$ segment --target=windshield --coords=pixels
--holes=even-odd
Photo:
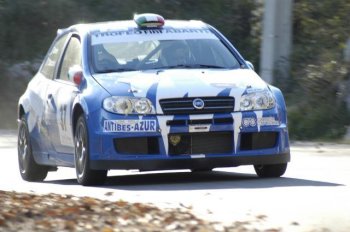
[[[179,39],[179,38],[163,40],[161,38],[155,39],[124,41],[117,39],[114,43],[113,39],[101,40],[101,43],[92,44],[92,54],[93,68],[95,73],[103,73],[140,70],[161,69],[188,68],[207,68],[230,69],[235,69],[240,67],[239,63],[234,56],[220,40],[216,38]]]

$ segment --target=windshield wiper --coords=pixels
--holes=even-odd
[[[181,64],[177,64],[179,65],[175,65],[165,66],[157,68],[158,69],[170,69],[185,68],[191,68],[191,65]]]
[[[226,69],[226,67],[218,66],[214,65],[200,64],[178,64],[180,65],[165,66],[157,68],[158,69],[169,69],[186,68],[192,69],[205,68],[211,68],[222,69]]]
[[[217,66],[218,65],[203,64],[195,64],[191,66],[194,66],[192,67],[201,68],[212,68],[223,69],[227,69],[227,67]]]
[[[120,72],[133,71],[137,71],[136,69],[128,68],[119,68],[117,69],[107,69],[99,71],[96,72],[99,73],[105,73]]]

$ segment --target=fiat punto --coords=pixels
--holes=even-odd
[[[19,98],[18,113],[19,128],[18,135],[18,157],[20,173],[23,179],[29,181],[43,181],[49,171],[55,171],[58,166],[75,167],[78,182],[83,185],[96,185],[104,183],[109,169],[137,169],[141,171],[183,169],[195,171],[208,171],[220,167],[233,167],[241,165],[253,165],[259,177],[278,177],[284,174],[290,158],[290,154],[285,101],[280,90],[264,82],[254,71],[251,63],[245,60],[228,40],[215,28],[201,21],[165,20],[162,16],[154,14],[135,15],[133,20],[73,25],[66,29],[58,30],[57,35],[39,70],[29,83],[25,93]]]

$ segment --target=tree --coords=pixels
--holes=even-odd
[[[349,77],[349,65],[344,62],[343,55],[343,51],[346,42],[350,35],[350,28],[348,27],[350,6],[350,2],[346,0],[329,0],[319,1],[313,0],[305,1],[299,0],[295,1],[294,16],[294,36],[292,66],[292,80],[286,91],[288,95],[289,110],[290,130],[292,137],[298,139],[323,138],[340,138],[346,131],[346,127],[349,123],[349,114],[345,104],[346,93],[344,91],[344,85]]]

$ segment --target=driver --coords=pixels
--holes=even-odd
[[[171,44],[162,50],[162,54],[163,58],[167,64],[169,66],[184,65],[188,65],[190,61],[190,51],[188,46],[185,42],[181,41],[172,41]]]

